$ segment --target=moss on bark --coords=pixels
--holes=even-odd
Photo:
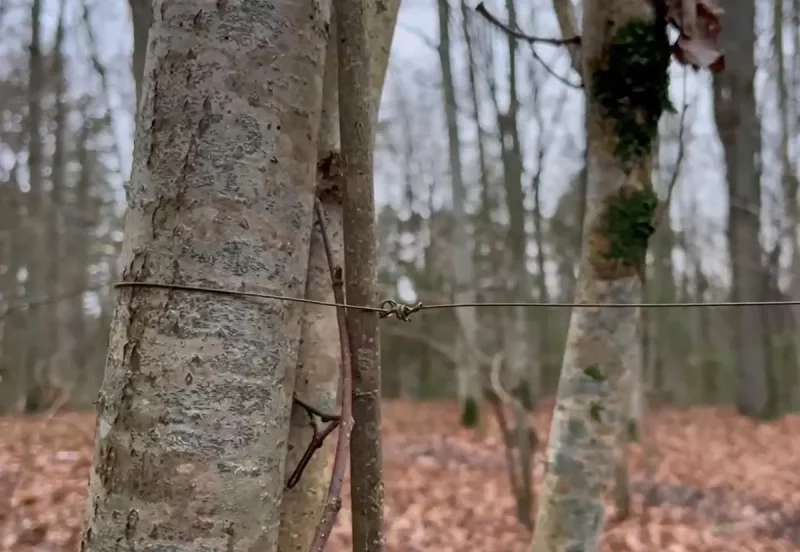
[[[615,153],[627,170],[648,155],[658,130],[658,122],[664,110],[674,110],[668,96],[670,52],[665,26],[653,21],[633,20],[623,25],[615,34],[605,56],[605,65],[595,69],[593,77],[593,93],[606,118],[613,122],[616,138]]]
[[[642,276],[649,238],[654,232],[655,213],[658,206],[658,198],[651,188],[640,189],[629,186],[625,186],[606,199],[603,215],[598,219],[590,239],[595,241],[596,245],[591,251],[592,265],[599,278],[607,280],[630,276],[635,273]]]

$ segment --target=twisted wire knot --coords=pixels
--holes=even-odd
[[[379,317],[384,318],[391,317],[392,315],[400,321],[409,322],[412,314],[422,309],[422,302],[419,302],[413,305],[408,305],[392,300],[383,300],[380,306],[382,312],[380,313]]]

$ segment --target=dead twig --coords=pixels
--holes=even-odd
[[[579,45],[581,41],[580,36],[575,36],[563,38],[536,37],[514,29],[503,23],[495,16],[488,11],[483,2],[481,2],[476,6],[475,11],[481,15],[489,22],[514,38],[526,41],[532,44],[535,43],[547,44],[556,46],[575,45]]]
[[[341,496],[350,445],[350,438],[353,426],[352,407],[352,364],[348,338],[349,332],[346,309],[339,306],[337,313],[341,360],[341,413],[340,420],[332,423],[327,429],[334,424],[340,427],[339,436],[335,453],[331,479],[322,516],[317,528],[311,549],[312,552],[322,552],[329,537],[342,503]],[[324,211],[318,199],[315,206],[317,221],[320,226],[324,247],[330,270],[335,303],[344,304],[342,267],[335,265],[327,231]],[[320,444],[327,434],[323,431]]]
[[[302,400],[295,394],[292,401],[303,408],[309,416],[309,420],[312,430],[312,438],[306,448],[303,455],[295,468],[289,478],[286,485],[288,489],[294,488],[300,480],[305,469],[308,465],[313,457],[314,453],[321,448],[324,441],[341,423],[341,416],[326,413],[309,404]],[[321,431],[317,423],[317,419],[324,423],[328,423]]]
[[[689,101],[687,93],[687,75],[688,69],[684,67],[682,86],[682,106],[679,119],[678,140],[678,150],[674,168],[668,184],[667,195],[663,203],[663,207],[659,212],[659,217],[657,223],[667,215],[681,171],[685,153],[685,147],[684,140],[686,128],[686,118],[690,105],[695,100]]]
[[[309,416],[312,432],[312,438],[307,447],[297,466],[290,476],[286,485],[288,489],[294,488],[300,480],[305,469],[313,457],[314,453],[321,448],[325,440],[340,424],[340,417],[328,415],[317,416],[309,406],[294,397],[294,401],[305,409]],[[316,422],[317,417],[323,420],[323,416],[331,420],[321,431]]]

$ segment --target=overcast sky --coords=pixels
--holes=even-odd
[[[721,170],[722,152],[713,125],[709,75],[703,72],[696,75],[690,71],[687,85],[688,95],[694,99],[689,116],[687,156],[672,211],[692,200],[700,205],[704,223],[709,224],[708,243],[704,245],[711,264],[720,266],[725,257],[725,247],[719,230],[723,228],[727,210],[724,182]],[[126,178],[130,170],[133,128],[133,82],[130,72],[132,37],[127,0],[88,0],[99,60],[107,70],[111,105],[123,172]],[[429,44],[438,42],[436,0],[403,0],[393,46],[381,118],[392,118],[393,90],[401,90],[413,101],[418,89],[431,98],[430,88],[438,82],[438,60]],[[552,121],[546,139],[554,143],[556,157],[580,136],[581,99],[579,93],[564,93],[564,86],[551,78],[544,87],[553,107],[563,101],[557,120]],[[555,157],[548,159],[543,181],[543,200],[546,212],[551,212],[576,166],[570,159],[560,160]],[[526,31],[540,35],[559,36],[550,0],[531,0],[519,15]],[[379,203],[394,199],[399,189],[395,168],[378,164],[376,179],[376,198]],[[757,91],[767,109],[761,111],[765,119],[765,144],[774,143],[775,125],[769,125],[770,108],[774,110],[774,92],[767,85],[768,71],[762,71],[757,80]],[[28,0],[0,0],[18,8],[7,15],[4,27],[25,37]],[[52,42],[60,0],[44,0],[44,37]],[[778,179],[772,150],[767,146],[764,154],[765,188],[776,190]],[[538,53],[568,74],[567,59],[557,49],[541,47]],[[91,66],[72,62],[73,82],[96,82]],[[79,27],[83,0],[66,0],[68,8],[68,24],[72,30]],[[673,67],[672,98],[676,105],[682,104],[683,68]],[[76,59],[85,59],[89,46],[84,30],[71,42],[70,48]],[[432,113],[429,123],[431,135],[443,139],[445,130],[440,109]],[[766,65],[770,35],[761,32],[757,57]],[[760,2],[759,21],[768,29],[771,6],[770,2]],[[486,6],[501,18],[505,17],[501,0],[487,0]],[[675,153],[666,151],[664,165],[671,163]],[[470,142],[469,130],[464,129],[464,142]],[[501,45],[505,39],[498,33],[495,40]],[[529,54],[525,47],[520,47],[520,56]],[[469,146],[465,146],[465,158],[470,159]],[[458,13],[458,4],[453,0],[454,12]],[[11,35],[6,32],[2,45]],[[461,35],[454,25],[454,35]]]

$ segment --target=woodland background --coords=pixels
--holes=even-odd
[[[135,105],[128,5],[122,0],[0,0],[0,411],[3,415],[2,484],[13,491],[0,520],[7,550],[66,550],[79,530],[69,524],[80,519],[91,436],[90,415],[54,413],[91,410],[102,377],[124,210],[124,186],[129,174]],[[473,4],[454,0],[446,11],[447,41],[440,29],[441,1],[405,0],[401,9],[381,110],[375,165],[378,203],[379,271],[383,299],[450,303],[459,290],[450,255],[464,244],[455,239],[451,183],[457,172],[463,181],[476,271],[469,285],[480,302],[572,301],[585,198],[582,95],[565,50],[511,40],[475,13]],[[641,372],[642,391],[653,406],[647,441],[632,451],[634,497],[659,496],[655,512],[693,511],[677,521],[638,518],[625,523],[669,528],[636,534],[632,525],[617,537],[632,551],[678,543],[699,550],[736,550],[735,537],[719,536],[708,527],[744,525],[777,547],[799,539],[800,480],[785,479],[800,431],[795,413],[800,407],[800,307],[773,306],[741,311],[733,307],[647,309],[641,338],[646,352]],[[659,303],[800,298],[800,236],[798,232],[798,131],[800,127],[800,1],[763,0],[756,3],[751,64],[732,58],[721,77],[673,65],[670,95],[677,112],[662,117],[655,185],[669,207],[648,252],[645,300]],[[381,327],[384,396],[391,401],[387,410],[387,450],[390,535],[399,535],[396,550],[429,549],[446,534],[454,549],[489,549],[473,537],[481,532],[508,539],[508,549],[525,541],[506,482],[502,441],[479,392],[465,383],[453,310],[428,311],[405,324],[388,319]],[[559,372],[569,314],[567,308],[485,308],[477,310],[481,378],[487,375],[495,352],[503,352],[502,385],[534,414],[540,439],[544,439]],[[550,1],[514,2],[486,4],[493,13],[537,36],[558,35]],[[475,525],[485,498],[458,494],[477,480],[484,481],[504,520]],[[734,148],[738,114],[750,109],[759,122],[744,151]],[[731,257],[747,258],[758,285],[732,286]],[[743,507],[734,514],[702,510],[708,495]],[[730,95],[725,79],[754,81],[754,97]],[[458,125],[458,166],[454,168],[446,118],[448,110]],[[748,409],[755,401],[746,394],[764,384],[769,398]],[[763,426],[740,418],[735,406],[755,418],[782,419]],[[433,479],[449,490],[443,496],[422,492]],[[736,171],[747,184],[744,191],[728,178],[735,160]],[[730,239],[755,226],[758,240]],[[720,453],[709,458],[699,456],[712,441]],[[448,69],[439,60],[443,50],[453,62]],[[409,402],[426,400],[423,415]],[[414,461],[399,459],[419,449]],[[459,421],[480,430],[458,429]]]

